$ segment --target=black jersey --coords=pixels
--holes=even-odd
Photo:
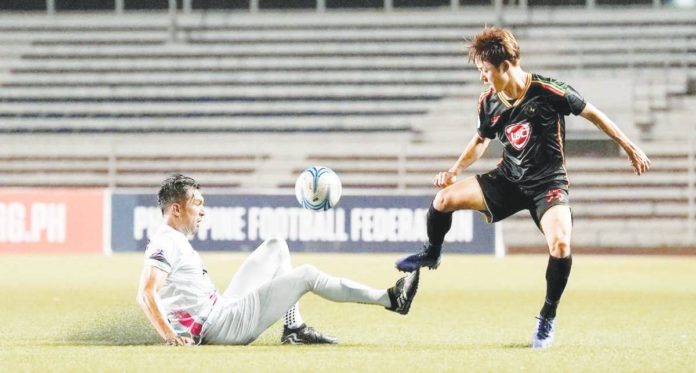
[[[515,101],[508,100],[502,93],[495,94],[492,88],[480,96],[478,108],[479,117],[478,132],[481,137],[500,140],[504,144],[503,158],[499,167],[506,178],[512,182],[518,183],[522,188],[529,189],[551,182],[568,183],[564,162],[565,124],[564,116],[571,114],[579,115],[586,105],[584,98],[570,86],[562,82],[535,74],[529,74],[523,95]]]

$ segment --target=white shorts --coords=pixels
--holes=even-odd
[[[258,331],[259,322],[261,314],[259,298],[257,292],[252,292],[239,299],[235,299],[230,297],[222,297],[218,299],[204,325],[202,331],[202,344],[234,344],[245,345],[254,341],[260,334]]]

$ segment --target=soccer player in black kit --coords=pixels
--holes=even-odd
[[[477,65],[482,83],[489,87],[480,97],[478,105],[478,128],[461,155],[451,168],[434,176],[434,185],[440,188],[427,214],[427,230],[429,241],[421,252],[404,257],[395,263],[399,270],[409,272],[425,266],[435,270],[440,263],[442,242],[451,225],[453,211],[467,209],[482,212],[490,223],[499,221],[521,210],[528,210],[537,226],[545,237],[550,255],[546,272],[547,290],[532,339],[532,348],[548,348],[554,340],[556,310],[569,277],[572,261],[570,246],[572,222],[568,196],[569,184],[564,163],[565,116],[570,114],[579,115],[591,122],[617,143],[626,153],[637,175],[649,170],[650,161],[644,153],[624,135],[620,129],[602,112],[588,102],[570,86],[557,80],[526,72],[520,67],[520,49],[511,31],[495,27],[486,27],[472,39],[468,50],[469,59]],[[498,139],[504,146],[502,160],[496,169],[481,175],[471,176],[457,182],[455,178],[483,155],[491,139]]]

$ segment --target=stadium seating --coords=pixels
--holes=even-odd
[[[483,22],[495,22],[495,13],[461,14],[443,12],[421,17],[411,14],[383,16],[375,13],[356,16],[301,14],[278,21],[277,17],[244,15],[244,19],[209,14],[181,16],[171,31],[166,17],[152,17],[145,23],[142,16],[121,16],[59,17],[48,23],[36,17],[7,19],[0,39],[12,47],[15,60],[2,84],[9,89],[0,100],[0,116],[14,129],[28,131],[54,131],[58,129],[77,131],[138,132],[177,131],[349,130],[410,131],[443,97],[475,98],[480,91],[477,75],[464,58],[462,36],[474,33]],[[578,70],[586,71],[628,68],[660,69],[666,66],[694,65],[694,29],[683,12],[669,12],[670,20],[623,21],[599,19],[589,28],[573,20],[560,19],[551,23],[514,19],[509,22],[528,50],[524,63],[537,71]],[[650,76],[645,84],[662,81],[662,76]]]
[[[477,72],[466,62],[462,37],[473,34],[483,24],[499,23],[494,11],[460,12],[393,13],[279,14],[195,13],[178,17],[174,26],[163,14],[64,14],[49,18],[43,15],[0,15],[0,186],[84,186],[152,189],[169,172],[189,172],[208,187],[241,190],[289,190],[298,171],[310,164],[331,165],[341,176],[348,193],[379,192],[385,189],[411,193],[435,193],[428,184],[435,171],[449,167],[470,137],[475,121],[474,105],[481,90]],[[654,161],[653,171],[639,178],[632,176],[628,161],[616,151],[587,152],[583,146],[607,138],[586,122],[570,118],[567,126],[568,152],[576,155],[568,159],[576,226],[575,243],[582,246],[650,246],[683,244],[693,183],[688,176],[694,166],[684,128],[696,114],[693,85],[696,80],[696,13],[691,10],[540,10],[505,13],[505,23],[515,31],[523,48],[525,68],[568,81],[614,118],[629,135],[638,141]],[[504,226],[509,246],[544,246],[530,222],[519,215]],[[500,149],[493,148],[471,171],[482,172],[494,166]],[[665,234],[648,234],[656,226]]]

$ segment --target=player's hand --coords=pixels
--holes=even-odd
[[[633,146],[626,150],[628,156],[631,161],[634,172],[638,175],[640,175],[648,170],[650,166],[651,162],[645,153],[640,149],[634,146]]]
[[[182,336],[173,336],[166,339],[165,343],[170,346],[190,346],[195,345],[195,343],[193,339],[188,337]]]
[[[456,175],[454,172],[446,171],[442,171],[444,172],[439,172],[435,177],[433,181],[433,183],[436,187],[443,188],[448,186],[456,182]]]

